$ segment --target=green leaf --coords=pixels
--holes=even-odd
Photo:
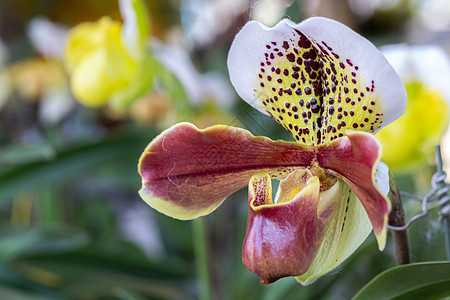
[[[32,228],[30,229],[8,228],[2,227],[0,231],[0,263],[14,258],[18,256],[26,254],[47,253],[59,253],[79,248],[88,242],[87,236],[79,230],[67,226],[59,225],[59,228],[49,229]]]
[[[361,289],[352,300],[377,299],[441,299],[450,296],[450,261],[444,262],[436,262],[418,263],[394,267],[378,275]]]
[[[149,132],[145,138],[142,133],[127,132],[126,134],[111,136],[94,143],[87,143],[75,145],[71,147],[57,151],[51,160],[45,159],[28,163],[24,163],[20,165],[9,169],[0,173],[0,200],[8,199],[18,193],[48,186],[53,186],[57,183],[59,183],[73,179],[75,175],[86,174],[96,171],[100,165],[116,163],[122,161],[126,158],[133,158],[137,161],[141,152],[150,139],[154,136],[154,133]]]
[[[54,149],[50,145],[46,144],[42,144],[38,145],[10,145],[3,147],[0,151],[0,163],[5,164],[22,164],[27,162],[31,162],[41,160],[49,160],[53,158],[55,154]]]
[[[118,297],[117,292],[121,290],[129,291],[129,296],[141,295],[154,299],[181,299],[183,295],[191,295],[189,289],[191,280],[190,275],[192,271],[189,265],[171,257],[155,262],[148,259],[141,253],[133,247],[129,246],[125,243],[119,243],[112,249],[103,249],[91,246],[71,252],[63,253],[46,253],[18,257],[10,267],[12,270],[24,277],[49,287],[54,286],[56,292],[66,296],[70,299],[83,299],[90,295],[97,299],[101,296],[108,297],[103,299],[110,299],[114,293]],[[42,276],[36,277],[36,270],[43,274],[51,274],[50,280],[46,280]],[[122,292],[120,299],[126,299]]]
[[[184,117],[188,117],[191,113],[192,107],[183,86],[176,76],[161,63],[155,60],[155,65],[154,63],[156,80],[158,80],[165,92],[169,95],[172,100],[176,110]]]
[[[5,299],[26,300],[44,300],[48,299],[48,297],[40,296],[34,293],[27,292],[23,291],[10,287],[0,284],[0,299]]]

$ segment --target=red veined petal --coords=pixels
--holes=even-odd
[[[333,171],[349,185],[363,205],[371,222],[380,249],[384,249],[386,239],[388,215],[391,207],[389,199],[380,190],[375,181],[375,175],[376,167],[381,155],[381,145],[373,134],[359,131],[350,131],[346,133],[347,137],[338,139],[329,144],[318,147],[317,154],[318,163],[322,167]]]
[[[142,187],[139,192],[142,198],[151,206],[161,212],[179,219],[192,219],[209,213],[219,206],[227,196],[247,185],[252,175],[261,172],[269,173],[272,178],[283,178],[298,167],[309,166],[315,157],[314,148],[300,145],[296,143],[280,141],[273,141],[264,137],[255,137],[245,130],[228,126],[218,125],[201,130],[189,123],[180,123],[164,131],[149,144],[140,159],[138,169],[142,179]]]

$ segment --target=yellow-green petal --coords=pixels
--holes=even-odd
[[[331,271],[341,264],[345,260],[365,241],[372,229],[369,219],[363,207],[358,199],[355,195],[345,183],[341,182],[342,188],[342,192],[341,197],[343,201],[338,202],[338,208],[333,218],[320,248],[318,251],[314,260],[306,273],[295,278],[302,284],[306,285],[310,284],[323,275]]]

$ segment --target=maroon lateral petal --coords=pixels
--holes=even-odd
[[[189,123],[180,123],[164,131],[149,144],[140,159],[138,169],[141,176],[143,185],[140,194],[149,205],[166,214],[181,219],[191,219],[208,213],[215,209],[228,195],[246,186],[252,175],[261,172],[267,172],[274,178],[283,178],[297,167],[309,166],[315,157],[313,148],[300,145],[292,142],[274,141],[264,137],[255,137],[245,130],[228,126],[218,125],[201,130]]]
[[[327,145],[320,146],[317,150],[317,159],[320,166],[333,171],[350,186],[364,207],[372,224],[375,235],[376,234],[380,249],[384,248],[387,220],[390,209],[390,202],[388,198],[381,193],[376,185],[374,176],[376,165],[380,158],[381,154],[381,145],[373,134],[357,131],[346,132],[347,137],[340,138]]]

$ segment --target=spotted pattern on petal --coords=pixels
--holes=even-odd
[[[347,129],[368,131],[372,132],[378,129],[382,122],[383,113],[381,107],[376,105],[378,97],[375,81],[361,77],[359,67],[348,58],[340,57],[325,41],[317,41],[306,36],[298,30],[292,29],[282,42],[269,42],[265,47],[263,56],[258,67],[258,82],[254,90],[255,96],[269,114],[292,134],[298,142],[309,145],[317,145],[329,142],[344,135]]]

